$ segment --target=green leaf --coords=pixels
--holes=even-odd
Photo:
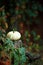
[[[26,38],[26,39],[27,44],[30,40],[29,38]]]
[[[23,55],[25,54],[25,49],[26,48],[22,47],[20,48],[19,49],[19,53]]]
[[[37,32],[33,31],[30,33],[34,36],[32,37],[36,37],[36,33]]]
[[[16,13],[17,16],[19,14],[19,10],[16,10],[15,14]]]
[[[27,31],[25,31],[25,36],[28,37],[29,32]]]
[[[37,10],[38,8],[37,4],[33,4],[32,7],[33,10]]]

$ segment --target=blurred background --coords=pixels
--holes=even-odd
[[[16,30],[20,32],[22,36],[21,40],[23,41],[24,46],[29,46],[29,48],[31,48],[31,45],[36,44],[38,46],[40,46],[40,53],[43,59],[43,0],[0,0],[0,31],[2,31],[8,33],[8,32],[13,30],[14,32]],[[37,48],[36,50],[38,52],[39,52]],[[33,50],[34,52],[34,47]],[[31,49],[27,49],[30,50],[31,50]],[[0,33],[0,35],[1,35],[1,34]]]

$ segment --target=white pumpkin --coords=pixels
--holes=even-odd
[[[7,37],[12,40],[13,36],[13,31],[9,31],[11,32],[8,32]]]
[[[7,37],[11,39],[12,40],[19,40],[21,38],[21,34],[17,31],[12,32],[14,31],[10,31],[9,33],[8,31]]]

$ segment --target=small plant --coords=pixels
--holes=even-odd
[[[18,48],[14,48],[14,44],[11,40],[7,38],[8,39],[5,39],[3,47],[3,51],[5,51],[5,52],[10,59],[12,63],[14,65],[20,65],[18,64],[23,65],[24,65],[24,64],[26,61],[25,48],[24,47]],[[1,46],[0,45],[0,47],[1,47]],[[14,62],[12,62],[12,61],[13,61]]]
[[[31,61],[33,62],[34,61],[34,59],[36,60],[38,60],[36,59],[38,57],[34,54],[32,52],[26,50],[26,47],[24,46],[17,47],[15,48],[15,41],[19,41],[19,40],[12,40],[10,38],[7,38],[7,36],[6,35],[1,37],[0,41],[1,41],[1,43],[4,43],[0,45],[0,51],[5,52],[2,54],[1,52],[0,52],[0,55],[1,57],[0,57],[0,60],[3,56],[3,54],[5,59],[7,59],[7,58],[10,59],[11,65],[25,65],[25,63],[27,63],[27,65],[28,65],[28,63],[30,63]],[[31,48],[36,48],[36,45],[31,46]],[[2,37],[5,39],[3,40]],[[36,57],[34,58],[34,56]],[[6,57],[8,57],[6,58]],[[3,34],[3,33],[2,33]],[[28,53],[29,52],[29,53]],[[38,56],[39,57],[39,56]],[[31,60],[30,59],[31,59]]]
[[[20,65],[18,64],[23,65],[24,65],[24,64],[26,61],[25,48],[26,47],[22,47],[16,48],[14,46],[15,42],[10,40],[9,38],[5,37],[3,41],[2,39],[1,37],[0,41],[1,39],[2,41],[1,43],[3,42],[3,46],[2,43],[0,46],[0,51],[4,51],[4,53],[6,53],[4,57],[5,57],[6,59],[6,55],[9,59],[10,58],[11,63],[14,65]],[[0,54],[1,57],[0,58],[0,60],[2,56],[3,58],[3,54],[1,52],[1,56]],[[13,61],[13,62],[12,63],[12,61]]]

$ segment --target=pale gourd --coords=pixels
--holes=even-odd
[[[7,37],[12,40],[19,40],[21,38],[21,34],[17,31],[11,31],[7,33]]]

